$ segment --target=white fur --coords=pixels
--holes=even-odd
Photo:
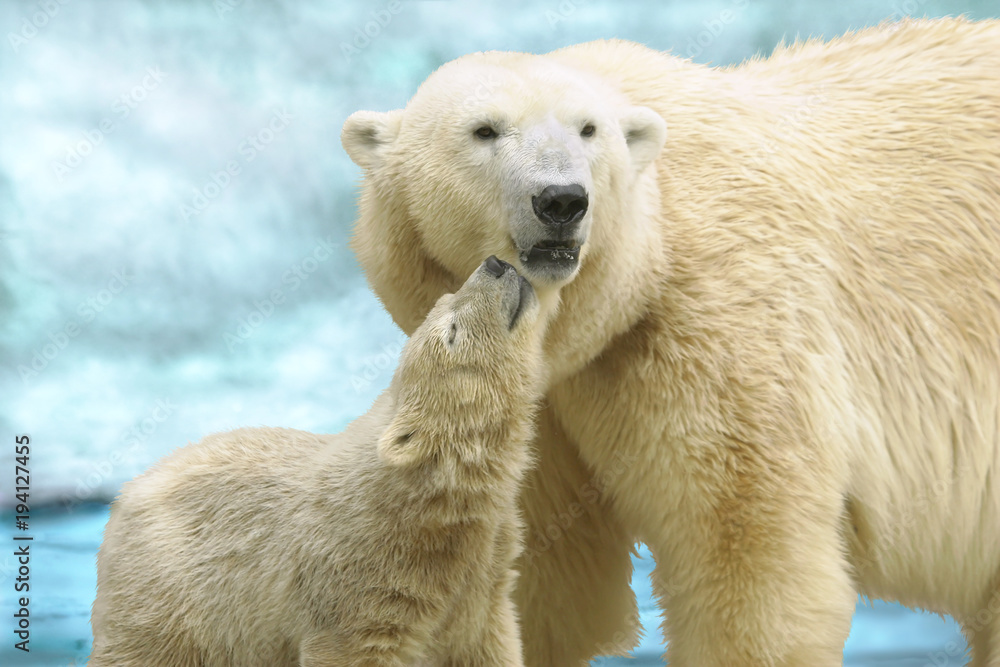
[[[597,123],[597,140],[582,144],[592,191],[588,236],[573,281],[538,286],[551,321],[545,341],[550,383],[536,443],[542,459],[521,500],[530,526],[517,596],[524,617],[526,658],[533,665],[564,665],[626,648],[635,640],[635,608],[628,586],[628,549],[635,538],[647,542],[658,561],[653,584],[664,609],[671,666],[840,665],[857,593],[953,615],[966,628],[976,667],[1000,666],[1000,162],[1000,23],[946,19],[902,23],[777,49],[771,57],[724,69],[704,67],[624,41],[592,42],[543,55],[479,53],[446,64],[420,88],[375,152],[360,156],[350,145],[376,117],[354,115],[344,126],[345,147],[366,170],[354,245],[374,289],[403,329],[413,330],[433,302],[486,253],[517,262],[517,227],[531,221],[503,174],[520,170],[529,184],[540,162],[534,153],[478,153],[468,127],[483,113],[504,117],[510,129],[534,138],[541,126],[573,157],[577,140],[565,137],[584,117]]]
[[[98,590],[92,617],[94,635],[92,667],[296,667],[438,665],[510,666],[522,664],[517,618],[509,596],[515,578],[511,567],[521,548],[521,525],[515,498],[530,457],[527,448],[541,371],[537,302],[528,296],[522,304],[519,277],[511,270],[498,279],[480,268],[457,294],[444,296],[407,345],[389,390],[342,434],[333,436],[270,428],[243,429],[215,435],[175,452],[126,486],[113,506],[98,558]],[[523,309],[512,330],[510,322],[519,302]]]

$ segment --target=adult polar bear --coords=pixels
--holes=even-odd
[[[428,79],[403,111],[356,113],[344,124],[343,146],[365,173],[354,247],[374,289],[403,330],[411,333],[440,294],[457,286],[490,253],[521,266],[552,317],[545,342],[551,377],[537,443],[541,460],[522,501],[530,532],[518,590],[528,664],[562,666],[633,644],[637,611],[628,583],[632,540],[646,541],[657,560],[653,586],[663,605],[671,666],[840,665],[857,592],[951,614],[965,626],[977,666],[1000,667],[1000,51],[1000,22],[908,21],[777,50],[770,58],[717,70],[621,41],[593,42],[542,55],[477,53],[445,65]]]

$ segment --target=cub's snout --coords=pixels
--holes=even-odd
[[[483,268],[489,273],[498,278],[502,277],[507,270],[513,268],[510,264],[502,260],[499,260],[495,255],[491,255],[483,264]]]
[[[527,312],[536,310],[537,300],[533,287],[523,276],[519,275],[514,266],[500,259],[493,255],[486,259],[481,266],[479,271],[495,281],[500,291],[500,306],[507,316],[508,328],[513,330]]]

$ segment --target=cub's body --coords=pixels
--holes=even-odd
[[[515,498],[530,457],[527,448],[539,386],[539,346],[532,328],[534,296],[512,269],[507,268],[498,278],[481,268],[457,294],[444,297],[435,314],[407,345],[393,383],[368,412],[339,435],[318,435],[289,429],[253,428],[212,435],[167,457],[156,467],[125,486],[112,511],[98,559],[98,593],[92,619],[95,637],[91,665],[114,667],[328,667],[332,665],[521,665],[518,623],[509,595],[513,582],[512,565],[521,548],[521,527]],[[507,330],[514,301],[520,310],[514,328]]]

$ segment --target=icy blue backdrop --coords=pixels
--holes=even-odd
[[[128,3],[91,0],[3,1],[0,5],[0,216],[0,408],[3,518],[0,551],[0,661],[4,665],[82,665],[89,647],[88,613],[94,587],[93,559],[109,501],[121,483],[173,448],[215,430],[258,423],[334,432],[365,410],[390,377],[402,337],[367,289],[346,244],[358,171],[339,147],[339,127],[351,110],[400,108],[434,67],[463,53],[487,49],[543,51],[599,37],[623,37],[713,64],[731,64],[795,36],[830,36],[892,17],[967,13],[976,19],[1000,13],[994,1],[846,0],[835,3],[740,0],[663,2],[450,3],[413,1],[264,3],[245,0]],[[964,644],[953,622],[879,603],[860,608],[844,657],[849,665],[961,665]],[[32,437],[32,652],[14,652],[11,625],[14,567],[10,538],[13,434]],[[644,551],[635,580],[647,633],[631,664],[659,665],[662,642],[649,596],[650,557]]]

